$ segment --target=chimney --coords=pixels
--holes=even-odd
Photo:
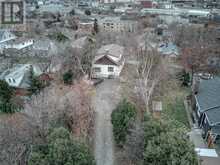
[[[105,54],[108,55],[109,53],[109,49],[105,49]]]
[[[195,95],[198,94],[199,91],[200,79],[199,77],[195,77],[193,83],[193,92]]]

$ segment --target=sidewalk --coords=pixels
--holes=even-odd
[[[202,137],[202,134],[201,129],[196,128],[192,128],[191,132],[189,132],[190,139],[194,144],[196,148],[207,148],[206,143],[205,145],[204,141]]]

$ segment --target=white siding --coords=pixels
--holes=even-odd
[[[94,69],[93,72],[93,77],[96,78],[106,78],[110,77],[108,76],[119,77],[124,64],[124,61],[123,64],[119,66],[111,65],[107,65],[95,64],[93,65],[93,69],[95,68],[99,68],[102,70],[99,72],[94,72]],[[113,72],[109,72],[108,69],[109,67],[113,67],[114,69],[114,71]]]

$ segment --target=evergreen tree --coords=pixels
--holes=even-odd
[[[91,11],[89,10],[85,10],[85,14],[89,16],[90,14],[91,16]]]
[[[55,128],[50,134],[48,138],[48,144],[42,145],[34,146],[30,156],[29,162],[29,165],[95,165],[95,162],[93,157],[89,150],[90,149],[83,144],[78,141],[73,140],[69,131],[64,128]]]
[[[15,107],[12,103],[11,100],[13,96],[13,87],[12,89],[6,81],[4,81],[0,80],[0,112],[8,113],[12,113],[15,112]]]
[[[113,112],[111,116],[112,117],[113,131],[114,137],[116,142],[118,146],[122,146],[126,140],[126,136],[128,132],[130,122],[136,117],[136,110],[134,106],[129,102],[125,100],[119,103],[119,104]]]
[[[30,74],[29,78],[30,84],[28,85],[30,85],[29,89],[28,89],[31,94],[35,94],[39,93],[42,88],[44,87],[40,80],[34,75],[33,67],[32,66],[30,70]]]
[[[73,80],[73,74],[72,70],[68,70],[67,72],[63,74],[63,80],[65,84],[71,85]]]
[[[143,165],[194,165],[198,165],[198,162],[196,154],[194,150],[194,145],[190,142],[185,133],[185,131],[179,128],[175,128],[175,124],[174,126],[172,121],[161,121],[153,119],[149,117],[144,123],[144,155],[143,153],[144,161]]]
[[[0,80],[0,102],[10,102],[11,99],[13,95],[13,90],[6,81]]]
[[[75,10],[73,8],[70,12],[70,15],[75,15]]]
[[[98,22],[96,18],[94,21],[94,32],[97,34],[99,31]]]

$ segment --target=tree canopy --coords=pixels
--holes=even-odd
[[[16,109],[11,100],[13,96],[14,92],[12,87],[10,87],[8,83],[6,81],[0,80],[0,112],[8,113],[12,113],[15,112],[15,108]]]
[[[50,134],[48,138],[48,144],[46,145],[42,145],[34,146],[30,156],[29,163],[29,165],[80,165],[95,165],[95,163],[94,159],[89,150],[85,145],[77,141],[73,140],[70,133],[64,128],[55,128]]]
[[[72,70],[69,70],[63,74],[63,80],[65,84],[71,85],[73,80],[73,74]]]
[[[0,102],[5,102],[3,103],[8,102],[10,102],[11,99],[13,94],[13,90],[6,81],[0,80]]]
[[[172,122],[161,121],[153,119],[148,118],[145,122],[144,125],[144,155],[143,153],[144,161],[144,165],[156,165],[154,164],[161,165],[198,165],[198,162],[196,154],[194,150],[194,146],[189,140],[186,135],[184,131],[176,129],[175,127],[171,126]]]
[[[89,10],[85,10],[85,14],[87,15],[91,15],[91,11]]]
[[[30,90],[28,91],[32,93],[30,94],[35,94],[39,93],[42,88],[44,88],[44,86],[40,80],[39,81],[38,76],[37,78],[34,74],[33,68],[30,69],[30,77],[29,75],[30,82],[29,86],[30,84],[30,86],[28,90]]]
[[[99,31],[98,22],[96,18],[94,21],[94,31],[96,35]]]
[[[118,145],[122,145],[126,140],[126,136],[128,132],[129,125],[132,120],[134,120],[134,119],[136,115],[136,110],[134,106],[134,105],[129,102],[125,100],[119,103],[119,104],[114,111],[113,110],[112,116],[113,132],[115,140]]]

